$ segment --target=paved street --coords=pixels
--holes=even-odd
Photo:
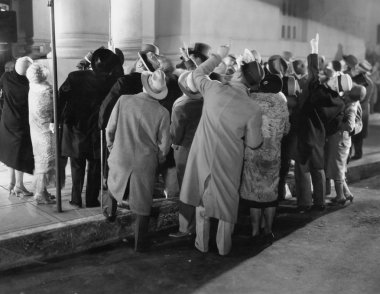
[[[379,293],[380,285],[380,176],[354,184],[352,190],[355,196],[354,203],[341,208],[329,207],[325,213],[300,214],[283,210],[277,217],[275,227],[276,241],[272,246],[265,248],[247,244],[247,240],[235,235],[233,249],[231,256],[219,257],[213,248],[209,254],[201,254],[194,249],[192,240],[172,242],[165,233],[155,236],[155,244],[149,253],[133,253],[131,240],[63,259],[54,260],[40,265],[12,270],[1,274],[0,281],[0,293],[154,293],[308,293],[332,293],[336,294]],[[239,233],[245,233],[243,228]]]

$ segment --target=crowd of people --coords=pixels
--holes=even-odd
[[[220,256],[228,254],[232,246],[231,238],[238,219],[239,205],[249,210],[252,227],[250,238],[256,242],[272,243],[274,239],[272,229],[278,203],[285,198],[287,173],[294,162],[297,204],[300,212],[323,211],[326,206],[326,195],[330,194],[330,180],[334,181],[336,197],[331,199],[332,205],[343,205],[354,198],[346,182],[347,161],[361,158],[363,141],[367,134],[369,113],[377,92],[370,77],[371,65],[365,61],[359,62],[353,54],[327,63],[319,53],[319,35],[310,41],[311,51],[306,60],[285,58],[280,55],[272,55],[265,62],[258,51],[246,49],[239,55],[230,54],[228,45],[213,49],[205,43],[196,43],[190,48],[180,48],[180,61],[175,67],[153,44],[144,44],[139,52],[133,69],[125,75],[123,66],[124,57],[120,49],[110,50],[102,47],[86,55],[58,89],[58,122],[54,121],[52,88],[48,81],[48,68],[27,57],[17,59],[15,67],[1,76],[0,159],[9,169],[9,192],[11,196],[25,197],[33,196],[37,204],[54,204],[56,199],[46,189],[55,182],[55,156],[59,156],[63,170],[70,157],[72,184],[70,205],[83,208],[82,192],[87,171],[85,207],[100,207],[99,193],[102,184],[108,191],[102,198],[104,216],[111,222],[115,220],[118,206],[122,204],[136,214],[135,237],[135,251],[145,251],[149,245],[148,230],[154,187],[159,174],[165,179],[165,192],[168,197],[179,196],[179,230],[169,237],[179,238],[195,235],[195,247],[202,252],[209,251],[210,218],[218,219],[216,242]],[[23,181],[23,173],[34,174],[33,192],[26,190]],[[54,129],[54,123],[58,123],[61,154],[56,155]]]

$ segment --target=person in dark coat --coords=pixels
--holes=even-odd
[[[296,182],[301,190],[296,192],[299,207],[303,209],[309,209],[314,201],[313,207],[318,210],[324,210],[325,204],[326,182],[324,168],[324,151],[326,135],[330,135],[338,131],[343,122],[345,104],[340,95],[344,92],[351,90],[352,86],[352,81],[349,75],[345,74],[333,76],[323,83],[319,82],[318,51],[319,34],[316,38],[311,40],[312,53],[308,57],[308,86],[303,93],[304,97],[304,103],[299,113],[299,117],[297,129],[297,142],[298,154],[295,167]],[[310,187],[306,187],[304,179],[309,171],[312,177],[314,191],[312,198]]]
[[[82,70],[71,72],[59,90],[59,104],[60,120],[63,124],[62,137],[62,155],[70,157],[72,178],[72,192],[70,204],[80,207],[82,207],[82,200],[81,196],[86,168],[86,160],[88,161],[88,165],[86,195],[86,207],[96,207],[101,205],[98,199],[100,184],[100,138],[98,125],[99,109],[101,104],[119,76],[112,75],[114,68],[120,67],[120,60],[111,50],[100,48],[93,53],[91,60],[91,64],[92,70]]]
[[[14,71],[4,73],[0,79],[0,87],[4,100],[0,125],[0,161],[4,163],[9,169],[9,193],[19,196],[32,196],[33,194],[26,189],[23,182],[23,173],[27,173],[32,174],[34,169],[34,161],[32,145],[30,133],[29,120],[28,94],[29,90],[29,82],[25,75],[28,68],[34,61],[28,57],[20,57],[16,62]]]

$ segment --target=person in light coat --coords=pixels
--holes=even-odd
[[[202,116],[191,147],[183,181],[180,198],[183,202],[196,207],[196,236],[195,247],[202,252],[208,252],[208,247],[210,224],[210,217],[219,219],[218,230],[216,237],[219,255],[227,255],[231,249],[231,237],[237,218],[239,195],[238,191],[242,169],[244,153],[244,147],[257,148],[262,143],[261,128],[261,112],[258,104],[249,97],[249,87],[258,86],[264,75],[263,70],[256,61],[244,64],[235,74],[231,82],[226,84],[210,80],[208,76],[227,54],[229,50],[227,46],[221,46],[216,54],[203,63],[192,73],[194,84],[204,98],[204,104]]]
[[[112,111],[106,130],[107,147],[111,151],[108,160],[109,168],[107,184],[112,204],[104,207],[106,216],[111,220],[115,218],[116,208],[116,203],[127,197],[131,211],[137,215],[135,230],[135,251],[142,251],[147,249],[147,234],[154,187],[156,170],[159,163],[164,161],[171,144],[169,126],[170,128],[170,118],[169,113],[164,107],[160,105],[159,100],[165,98],[168,92],[165,80],[165,75],[160,69],[153,72],[144,71],[141,76],[143,87],[143,92],[135,95],[124,95],[120,97]]]

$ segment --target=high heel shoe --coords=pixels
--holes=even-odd
[[[339,199],[338,200],[335,196],[335,198],[331,199],[331,203],[334,205],[340,205],[344,206],[346,202],[348,199],[344,197]]]
[[[354,198],[355,197],[351,194],[344,197],[346,198],[346,200],[351,202],[349,203],[352,203]]]
[[[46,193],[41,193],[43,194],[36,194],[34,197],[35,200],[38,205],[43,204],[55,204],[56,202],[55,200],[50,198]]]
[[[15,186],[13,192],[14,190],[14,194],[18,197],[26,197],[33,196],[33,193],[29,191],[24,187],[23,188]]]

